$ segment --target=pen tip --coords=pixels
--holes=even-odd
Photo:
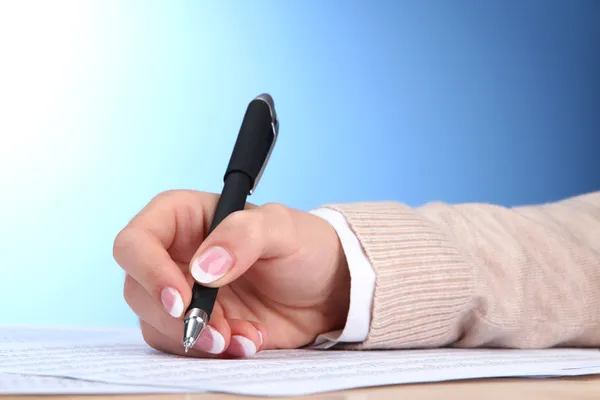
[[[189,338],[185,340],[183,344],[184,346],[184,350],[186,354],[193,346],[193,340],[190,338]]]

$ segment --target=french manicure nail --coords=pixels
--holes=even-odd
[[[223,352],[225,347],[225,341],[223,336],[216,330],[209,325],[202,331],[202,332],[195,344],[193,348],[212,354],[219,354]]]
[[[217,247],[211,247],[206,250],[193,262],[191,269],[191,273],[195,280],[201,283],[211,283],[223,276],[231,268],[233,263],[233,259],[230,252],[226,248],[215,246]]]
[[[237,356],[246,357],[250,357],[254,355],[257,350],[254,342],[243,336],[235,335],[231,337],[231,342],[228,350],[233,354]]]
[[[163,305],[169,314],[176,318],[180,317],[183,311],[183,301],[181,296],[178,291],[170,287],[164,287],[161,292],[161,301]]]
[[[260,341],[260,345],[259,347],[263,345],[264,341],[263,340],[263,336],[261,332],[260,331],[256,331],[258,332],[258,334]]]

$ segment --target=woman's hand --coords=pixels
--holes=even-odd
[[[211,355],[247,357],[262,349],[296,348],[311,343],[319,334],[343,328],[349,307],[350,279],[344,255],[336,233],[329,223],[314,215],[275,204],[256,206],[248,204],[245,210],[231,214],[206,238],[207,233],[218,199],[218,195],[192,191],[170,191],[158,195],[119,233],[114,243],[114,258],[127,274],[124,286],[124,295],[128,304],[139,318],[144,339],[154,349],[183,355],[183,315],[191,299],[191,288],[195,279],[202,285],[220,288],[209,325],[188,355],[205,357]]]

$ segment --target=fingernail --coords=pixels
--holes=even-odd
[[[250,357],[254,355],[257,350],[254,342],[247,338],[242,336],[234,335],[231,340],[228,350],[232,355],[240,357]]]
[[[176,318],[180,317],[183,311],[183,301],[181,296],[178,291],[170,287],[167,287],[161,290],[161,300],[163,305],[169,314]]]
[[[260,341],[260,345],[259,347],[263,345],[264,341],[263,343],[263,336],[261,332],[259,331],[257,331],[259,336]]]
[[[192,265],[191,269],[191,273],[195,280],[201,283],[211,283],[223,276],[231,267],[233,262],[233,258],[228,250],[222,247],[210,247],[197,258]]]
[[[193,348],[212,354],[220,354],[224,349],[225,345],[225,341],[223,336],[216,330],[209,325],[208,325],[202,332],[195,344]]]

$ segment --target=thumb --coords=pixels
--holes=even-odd
[[[200,284],[210,287],[220,287],[233,281],[243,274],[257,261],[262,258],[284,257],[295,252],[301,246],[297,239],[295,223],[297,211],[278,204],[268,204],[263,206],[235,212],[231,214],[222,221],[204,241],[192,259],[190,266],[190,271],[194,279]]]

